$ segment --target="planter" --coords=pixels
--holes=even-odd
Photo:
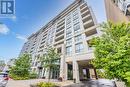
[[[30,87],[38,87],[35,85],[30,85]],[[59,86],[54,86],[57,87],[61,87]]]
[[[37,85],[31,84],[30,87],[39,87]],[[61,87],[59,86],[53,86],[56,87]]]
[[[58,81],[62,82],[63,80],[61,76],[60,78],[59,76]]]
[[[30,87],[38,87],[35,85],[30,85]]]
[[[116,81],[118,82],[114,82],[116,83],[116,87],[126,87],[125,83],[123,82],[122,82]]]

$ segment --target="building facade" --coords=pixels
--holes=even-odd
[[[76,0],[64,10],[47,24],[41,29],[34,34],[32,34],[29,38],[28,36],[28,40],[24,45],[21,51],[20,55],[24,54],[25,53],[30,53],[32,56],[32,64],[31,71],[38,72],[39,72],[39,67],[41,63],[40,60],[40,56],[43,56],[46,52],[46,48],[49,46],[47,45],[55,47],[57,50],[57,52],[61,54],[59,64],[59,68],[52,70],[51,74],[51,78],[54,79],[60,77],[64,80],[70,80],[75,79],[77,83],[84,79],[95,78],[95,71],[91,66],[89,62],[94,58],[93,49],[90,44],[90,40],[94,37],[100,36],[101,32],[100,31],[97,27],[98,26],[96,20],[95,16],[91,8],[87,4],[84,0]],[[42,72],[39,74],[43,77],[47,78],[48,76],[48,72],[43,66]]]
[[[108,21],[111,21],[116,23],[120,22],[124,22],[128,23],[130,20],[130,0],[103,0],[105,1],[106,13],[106,14]]]

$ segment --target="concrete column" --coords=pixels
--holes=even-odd
[[[45,71],[45,78],[48,79],[49,75],[49,73],[47,69]]]
[[[80,82],[79,75],[79,67],[77,61],[73,61],[73,79],[76,79],[76,83],[79,83]]]
[[[64,72],[65,76],[65,80],[68,80],[68,65],[69,64],[65,63],[65,74]]]
[[[92,76],[96,76],[95,75],[94,69],[89,69],[90,74],[90,78],[93,79],[95,78]]]
[[[60,78],[61,76],[64,81],[65,79],[65,56],[64,58],[65,52],[65,48],[64,47],[66,46],[62,45],[62,53],[60,63]]]
[[[60,78],[61,76],[64,80],[64,60],[63,56],[61,56],[60,65]]]

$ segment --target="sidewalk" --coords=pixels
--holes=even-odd
[[[34,79],[32,80],[9,80],[7,86],[5,87],[30,87],[30,84],[35,84],[41,82],[46,82],[49,80],[45,79]],[[61,86],[71,85],[74,83],[71,81],[59,82],[56,80],[50,80],[50,82],[52,82]]]

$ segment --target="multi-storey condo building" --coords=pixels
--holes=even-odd
[[[126,22],[126,23],[130,22],[130,0],[104,0],[105,2],[106,12],[107,18],[108,20],[116,23],[121,22]]]
[[[95,16],[91,8],[87,4],[84,0],[76,0],[64,10],[47,24],[41,29],[34,34],[32,34],[29,38],[28,36],[28,40],[24,45],[22,51],[21,49],[21,54],[26,53],[30,53],[32,56],[32,64],[31,71],[38,72],[39,72],[40,60],[38,58],[46,53],[46,49],[48,45],[55,47],[57,50],[57,52],[61,54],[59,62],[58,61],[59,65],[57,69],[52,69],[51,74],[51,78],[54,79],[61,77],[65,80],[74,79],[78,82],[81,80],[89,78],[95,78],[96,76],[95,69],[91,66],[89,62],[94,58],[93,50],[90,44],[90,41],[92,38],[100,35],[100,31],[97,27],[97,23],[95,17]],[[48,71],[43,67],[42,73],[40,73],[42,77],[48,77]]]

